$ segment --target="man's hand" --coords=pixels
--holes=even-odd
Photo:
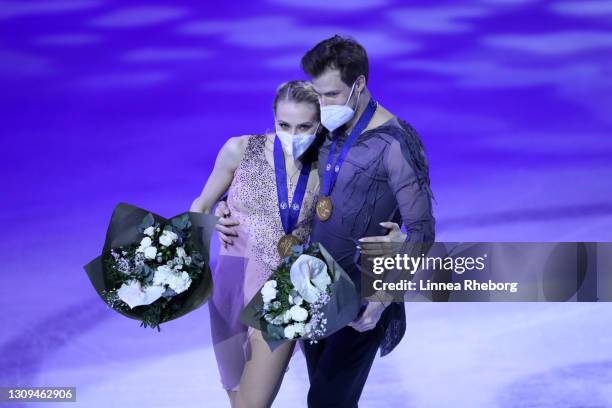
[[[360,332],[371,330],[375,327],[381,316],[386,307],[382,303],[374,302],[368,302],[365,310],[361,316],[349,324],[349,326]]]
[[[233,239],[230,237],[237,237],[238,235],[235,226],[239,225],[238,221],[231,218],[231,212],[225,201],[220,201],[215,210],[215,216],[219,217],[218,221],[215,228],[218,232],[219,237],[223,243],[223,244],[226,249],[228,245],[233,245]]]
[[[407,236],[402,232],[398,224],[391,222],[381,222],[380,225],[389,230],[388,234],[383,236],[378,236],[366,237],[359,239],[361,254],[368,256],[384,256],[397,253],[402,247]]]

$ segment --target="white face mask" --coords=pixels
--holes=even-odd
[[[316,134],[318,129],[318,125],[314,133],[308,134],[299,134],[293,135],[284,131],[280,131],[276,132],[284,150],[289,154],[296,160],[301,156],[316,139]]]
[[[356,85],[356,80],[351,89],[347,102],[343,105],[333,105],[321,106],[321,124],[331,132],[345,124],[352,119],[355,113],[354,109],[348,106],[350,100]],[[357,99],[357,102],[355,106],[358,106],[360,94],[359,92]]]

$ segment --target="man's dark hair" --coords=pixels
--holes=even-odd
[[[352,39],[348,38],[343,38],[339,34],[318,43],[302,57],[301,64],[303,69],[310,77],[315,78],[322,74],[328,68],[339,69],[342,81],[350,87],[359,75],[364,75],[367,82],[369,70],[368,59],[365,49],[359,43]]]

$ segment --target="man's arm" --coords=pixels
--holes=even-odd
[[[409,131],[394,139],[387,150],[385,160],[389,186],[394,194],[407,234],[402,233],[397,224],[389,222],[380,224],[391,231],[386,235],[378,237],[368,237],[361,240],[361,251],[363,256],[389,256],[397,254],[405,254],[410,257],[417,257],[428,252],[435,239],[435,220],[432,209],[432,195],[429,187],[428,166],[418,136],[411,127]],[[378,292],[369,300],[383,303],[385,307],[392,302],[393,295],[383,292]],[[394,270],[388,272],[382,277],[384,282],[397,282],[405,272]]]

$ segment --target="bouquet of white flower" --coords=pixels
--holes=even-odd
[[[261,330],[264,338],[273,350],[285,341],[301,339],[313,342],[328,336],[350,323],[357,315],[359,307],[359,297],[353,283],[346,273],[321,244],[314,243],[307,247],[297,245],[293,247],[293,254],[285,258],[273,272],[269,279],[241,313],[241,321],[245,324]]]
[[[115,208],[107,234],[103,254],[85,266],[88,275],[98,293],[111,308],[127,316],[141,321],[141,326],[160,329],[159,324],[183,315],[202,305],[210,296],[212,289],[212,281],[208,262],[209,258],[208,251],[209,242],[216,218],[209,215],[188,212],[180,214],[168,220],[145,210],[126,204],[121,203]]]

